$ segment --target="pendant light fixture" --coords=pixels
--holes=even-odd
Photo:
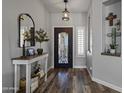
[[[65,10],[62,12],[63,14],[62,20],[67,21],[69,21],[69,13],[71,13],[67,10],[67,6],[68,0],[64,0],[65,6]]]

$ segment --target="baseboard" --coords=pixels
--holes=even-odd
[[[88,68],[85,66],[75,66],[72,68]],[[54,66],[51,66],[51,68],[50,66],[48,70],[52,68],[54,68]]]
[[[122,92],[122,88],[121,88],[117,86],[107,82],[93,77],[91,77],[93,81],[94,81],[108,87],[120,92]]]
[[[47,71],[47,72],[51,69],[55,67],[51,66],[50,66]]]
[[[120,92],[122,92],[122,88],[119,87],[105,81],[92,77],[92,76],[88,68],[86,67],[89,74],[93,82],[94,81],[98,83],[108,87]]]
[[[88,68],[88,67],[86,67],[87,70],[89,75],[90,75],[91,80],[92,78],[92,76]]]
[[[88,68],[85,66],[73,66],[73,68]],[[48,70],[52,68],[54,68],[54,66],[50,66],[48,69]]]
[[[86,66],[75,66],[72,68],[86,68]]]

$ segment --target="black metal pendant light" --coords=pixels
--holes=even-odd
[[[69,13],[71,13],[67,10],[67,6],[68,0],[64,0],[65,6],[65,10],[62,12],[63,14],[62,20],[67,21],[69,21]]]

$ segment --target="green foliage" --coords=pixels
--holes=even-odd
[[[46,33],[43,29],[39,28],[41,29],[38,31],[36,31],[35,38],[36,42],[39,42],[41,44],[43,42],[45,42],[49,40],[47,35],[47,31]]]
[[[25,42],[26,41],[31,41],[31,32],[30,31],[25,31],[23,34]]]
[[[116,45],[112,44],[110,44],[110,48],[112,49],[116,49]]]

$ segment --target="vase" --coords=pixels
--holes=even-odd
[[[37,51],[38,55],[42,55],[43,51],[43,49],[42,48],[38,48]]]
[[[115,49],[110,49],[110,53],[113,54],[115,54]]]

